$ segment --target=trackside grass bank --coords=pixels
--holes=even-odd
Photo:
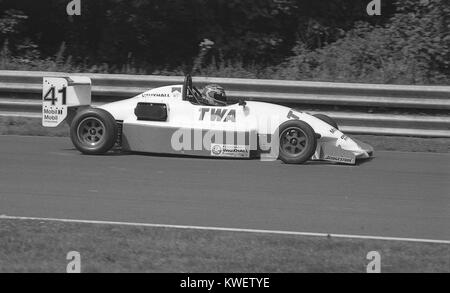
[[[68,251],[78,251],[81,256],[81,272],[88,272],[264,272],[344,272],[365,273],[367,265],[370,261],[365,258],[369,251],[378,251],[381,256],[381,272],[450,272],[450,245],[446,244],[420,243],[395,241],[344,239],[231,232],[141,227],[79,223],[67,223],[33,220],[16,220],[0,219],[0,272],[66,272]]]
[[[425,138],[411,137],[389,136],[363,135],[350,135],[373,146],[375,150],[403,151],[420,152],[428,152],[449,153],[450,138]],[[69,136],[69,129],[67,123],[55,128],[46,128],[42,127],[40,119],[34,118],[8,117],[0,117],[0,135],[25,135],[48,136]]]

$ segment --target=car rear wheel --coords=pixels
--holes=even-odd
[[[311,158],[316,149],[317,141],[315,133],[311,126],[305,122],[298,120],[291,120],[283,123],[279,128],[279,157],[284,163],[293,164],[302,164]]]
[[[328,116],[323,114],[314,114],[313,116],[321,120],[330,125],[339,130],[338,124],[337,123],[335,120]]]
[[[94,108],[82,109],[75,116],[71,124],[70,131],[71,140],[77,149],[84,154],[94,155],[103,154],[110,150],[114,145],[117,139],[118,127],[116,121],[110,113],[102,109]]]

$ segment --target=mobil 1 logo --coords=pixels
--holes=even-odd
[[[67,115],[67,80],[62,78],[44,78],[43,83],[43,96],[42,119],[42,125],[45,127],[55,127],[63,121]]]

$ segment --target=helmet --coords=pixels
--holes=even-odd
[[[202,93],[202,97],[205,102],[209,105],[226,105],[227,100],[224,88],[219,85],[215,84],[210,84],[205,86]]]

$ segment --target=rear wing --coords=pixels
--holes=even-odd
[[[83,106],[91,104],[91,80],[89,77],[75,76],[69,77],[43,77],[42,116],[42,125],[45,127],[55,127],[61,124],[67,117],[69,107]]]

